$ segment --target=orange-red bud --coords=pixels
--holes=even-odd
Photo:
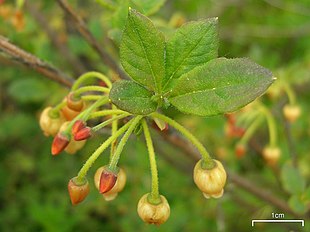
[[[235,148],[235,153],[238,158],[242,158],[245,154],[247,149],[245,145],[243,144],[237,144]]]
[[[106,168],[102,171],[100,178],[99,191],[102,194],[107,192],[111,190],[114,186],[117,180],[117,175],[111,171]]]
[[[83,201],[87,196],[89,192],[89,185],[87,180],[82,184],[77,184],[76,181],[76,177],[70,180],[68,184],[68,190],[72,205],[75,205]]]
[[[69,136],[66,135],[62,133],[58,133],[54,138],[52,145],[51,150],[52,155],[57,155],[64,150],[67,146],[69,144],[70,140]]]
[[[77,120],[74,124],[72,128],[72,133],[74,136],[77,132],[86,127],[86,123],[85,122],[81,120]]]
[[[90,136],[91,138],[92,132],[90,127],[86,127],[84,128],[83,128],[75,133],[74,136],[74,140],[79,141],[88,139]]]

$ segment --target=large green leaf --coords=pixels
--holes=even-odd
[[[132,79],[145,86],[150,90],[159,93],[161,92],[162,83],[165,73],[164,59],[165,47],[165,40],[163,34],[159,31],[157,29],[149,19],[141,14],[134,10],[130,9],[129,12],[127,21],[121,42],[120,51],[121,63],[126,71]]]
[[[202,65],[215,58],[218,56],[218,48],[219,44],[217,22],[217,18],[212,18],[204,20],[189,22],[178,29],[172,37],[168,40],[166,47],[166,73],[164,83],[169,87],[168,83],[172,80],[178,78],[182,75],[188,72],[197,66]]]
[[[152,95],[153,94],[142,86],[132,81],[126,81],[124,80],[113,83],[109,96],[113,104],[114,104],[119,108],[132,114],[145,115],[149,114],[153,112],[157,109],[157,103],[151,100]]]
[[[203,66],[200,66],[185,74],[177,80],[169,98],[170,103],[182,112],[192,114],[204,116],[214,115],[234,111],[249,103],[266,91],[273,81],[272,74],[270,71],[253,62],[246,58],[239,58],[233,59],[220,58],[212,60]]]
[[[156,13],[165,2],[167,0],[131,0],[131,2],[135,5],[133,6],[144,14],[146,15],[150,15]]]

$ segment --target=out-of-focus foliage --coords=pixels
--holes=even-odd
[[[55,157],[50,156],[51,138],[44,137],[38,126],[37,115],[47,105],[53,105],[65,96],[66,89],[25,68],[20,67],[0,55],[0,231],[187,231],[249,231],[251,219],[271,218],[271,213],[285,213],[285,218],[295,218],[287,212],[282,212],[232,183],[229,179],[224,197],[219,200],[205,200],[193,184],[191,173],[193,165],[189,159],[154,133],[158,153],[166,153],[170,159],[184,167],[184,172],[178,170],[159,155],[160,188],[168,200],[172,209],[170,219],[159,228],[142,223],[136,213],[136,205],[140,197],[149,190],[150,180],[146,148],[143,139],[127,145],[121,159],[121,164],[127,172],[128,181],[125,189],[113,202],[105,202],[92,184],[92,177],[97,167],[107,163],[108,152],[98,160],[88,175],[91,186],[90,196],[80,205],[72,208],[67,192],[67,184],[94,149],[107,135],[99,134],[87,143],[86,147],[73,156],[66,154]],[[278,145],[283,153],[275,167],[267,166],[260,151],[269,142],[267,124],[263,122],[251,139],[245,155],[241,158],[235,157],[234,148],[240,138],[233,138],[225,133],[226,118],[222,116],[204,118],[186,116],[176,111],[166,112],[181,122],[197,136],[214,156],[224,161],[227,168],[250,180],[255,185],[286,201],[294,212],[309,218],[310,198],[310,158],[309,151],[310,121],[309,117],[310,81],[310,9],[308,0],[287,0],[283,1],[271,0],[257,1],[235,0],[192,0],[172,1],[98,0],[94,1],[69,1],[87,21],[88,26],[99,42],[118,60],[118,47],[129,6],[137,8],[150,16],[157,26],[168,34],[185,22],[202,18],[219,17],[220,43],[220,56],[231,57],[248,57],[271,70],[278,79],[261,101],[272,113],[275,118],[278,137]],[[73,55],[82,61],[88,70],[98,70],[114,76],[78,33],[70,21],[65,17],[55,1],[30,1],[19,10],[12,0],[0,1],[0,34],[9,38],[11,42],[47,61],[71,75],[76,76],[75,69],[54,45],[42,27],[32,15],[29,4],[34,4],[53,30],[57,41],[66,45]],[[291,125],[286,124],[281,110],[288,101],[285,90],[286,84],[296,93],[296,102],[302,109],[302,115]],[[302,229],[296,225],[270,225],[260,225],[257,231],[284,231],[288,228]],[[247,127],[251,120],[241,120],[243,112],[236,115],[241,127]],[[310,222],[306,221],[305,231],[309,231]],[[293,162],[296,155],[297,167]]]

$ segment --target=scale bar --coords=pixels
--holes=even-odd
[[[252,227],[254,227],[255,222],[258,223],[258,222],[267,223],[301,223],[302,227],[304,227],[304,220],[299,219],[297,220],[252,220]]]

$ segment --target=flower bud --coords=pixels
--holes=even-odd
[[[283,113],[285,117],[288,121],[292,123],[296,121],[299,117],[301,114],[301,110],[299,106],[297,105],[285,105],[283,109]]]
[[[126,183],[126,174],[125,172],[121,167],[117,175],[117,179],[115,185],[110,190],[105,193],[102,194],[106,201],[110,201],[115,199],[118,194],[118,193],[122,191]],[[99,190],[100,180],[101,175],[104,170],[106,167],[104,166],[99,168],[98,168],[94,176],[94,180],[96,188]]]
[[[86,123],[84,121],[80,120],[76,120],[72,128],[72,133],[74,136],[77,132],[86,127]]]
[[[81,112],[84,106],[84,101],[80,98],[75,98],[73,93],[69,93],[66,98],[67,98],[67,104],[68,108],[74,111],[76,111]]]
[[[53,142],[52,143],[51,151],[52,155],[57,155],[65,149],[68,145],[70,141],[70,137],[68,135],[61,132],[59,132],[54,138]]]
[[[271,147],[269,146],[264,148],[262,153],[264,158],[266,161],[268,165],[273,166],[277,163],[281,155],[281,150],[277,147]]]
[[[52,109],[52,107],[48,107],[44,109],[40,116],[40,118],[39,123],[42,130],[46,136],[50,136],[48,135],[54,136],[57,134],[61,126],[65,121],[65,119],[62,113],[60,112],[59,111],[59,116],[54,118],[50,116],[50,112]]]
[[[87,180],[85,178],[85,182],[81,184],[77,184],[77,182],[76,177],[70,180],[68,184],[68,190],[70,197],[72,205],[75,205],[83,201],[87,196],[89,192],[89,185]]]
[[[74,134],[74,140],[77,141],[85,140],[92,136],[92,131],[90,127],[86,127],[84,128],[83,128]]]
[[[241,143],[238,143],[235,148],[235,153],[238,158],[242,158],[245,154],[247,149],[245,145]]]
[[[86,140],[78,141],[73,140],[75,139],[71,139],[68,145],[65,149],[65,152],[72,155],[74,154],[79,150],[83,148],[86,142]]]
[[[213,197],[214,198],[218,198],[222,196],[224,191],[223,189],[226,182],[227,175],[223,166],[220,162],[214,159],[215,165],[212,169],[202,169],[201,164],[202,160],[198,161],[195,166],[194,171],[194,181],[198,188],[202,191],[204,196],[207,198]]]
[[[77,111],[70,109],[66,104],[61,110],[65,118],[69,121],[73,120],[76,116],[80,114],[81,111]]]
[[[158,204],[151,204],[148,199],[149,194],[144,194],[138,203],[137,210],[139,216],[143,221],[148,223],[151,224],[160,225],[167,221],[170,215],[170,208],[168,203],[165,197],[161,195],[160,194],[160,198],[161,202]]]
[[[109,191],[114,187],[117,180],[117,175],[116,175],[112,172],[106,169],[105,168],[101,174],[99,187],[99,191],[101,194],[105,193]]]
[[[71,138],[68,145],[65,147],[65,151],[69,154],[74,154],[84,146],[86,142],[86,140],[82,141],[75,141],[73,138],[69,137]],[[65,131],[68,126],[70,122],[68,121],[66,122],[61,126],[60,131]]]

